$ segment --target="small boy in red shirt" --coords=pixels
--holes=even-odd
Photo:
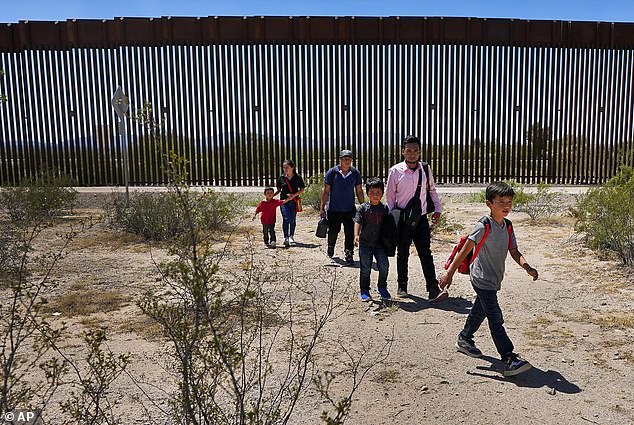
[[[289,199],[284,200],[274,199],[274,189],[271,187],[267,187],[264,191],[265,199],[261,201],[256,208],[253,218],[254,221],[258,213],[261,213],[261,219],[264,242],[267,247],[274,248],[276,247],[276,236],[275,232],[276,214],[276,209],[280,206],[286,203]]]

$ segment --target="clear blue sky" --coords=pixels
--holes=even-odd
[[[89,19],[111,19],[115,17],[206,16],[324,16],[444,16],[567,20],[625,22],[634,22],[634,0],[488,0],[331,0],[325,1],[311,0],[59,0],[0,0],[0,22],[17,22],[21,20],[65,20],[74,18]]]

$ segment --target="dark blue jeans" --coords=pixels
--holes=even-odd
[[[389,265],[388,259],[384,249],[380,246],[372,246],[364,244],[359,244],[360,270],[360,287],[361,291],[370,291],[370,276],[372,267],[373,257],[376,259],[378,270],[379,270],[378,287],[387,287],[387,280]]]
[[[497,291],[493,290],[486,290],[473,287],[477,295],[472,308],[468,316],[464,327],[460,334],[462,337],[472,339],[475,333],[483,322],[486,317],[492,338],[498,352],[503,359],[512,353],[514,349],[513,343],[508,336],[503,325],[504,322],[502,312],[497,299]]]
[[[422,216],[415,230],[411,232],[404,224],[400,224],[397,248],[397,279],[399,287],[407,288],[408,278],[408,263],[410,252],[410,247],[413,240],[417,251],[426,283],[426,287],[428,291],[438,285],[433,259],[430,247],[431,237],[428,220],[426,216]]]
[[[284,237],[286,238],[294,236],[296,225],[296,205],[294,199],[293,201],[288,202],[280,207],[281,213],[283,218],[283,222],[282,224]]]

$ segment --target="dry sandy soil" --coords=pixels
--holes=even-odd
[[[477,360],[456,352],[453,345],[471,306],[473,294],[466,276],[456,275],[448,301],[434,306],[426,301],[421,269],[414,254],[410,259],[410,297],[386,303],[357,301],[358,267],[344,267],[326,257],[324,241],[313,236],[318,215],[307,211],[298,216],[297,247],[266,249],[260,242],[260,226],[246,215],[230,247],[238,252],[246,233],[251,232],[257,240],[256,259],[267,264],[288,265],[308,277],[337,275],[349,304],[326,329],[326,336],[357,348],[364,344],[378,346],[393,334],[393,343],[388,358],[369,371],[354,398],[348,424],[634,424],[634,308],[634,277],[612,260],[604,260],[582,246],[572,231],[572,220],[564,216],[535,224],[523,213],[511,213],[521,252],[541,275],[535,282],[509,258],[500,298],[508,332],[519,352],[534,365],[531,370],[510,380],[497,373],[501,366],[485,323],[475,338],[485,357]],[[157,274],[151,258],[165,258],[161,249],[150,250],[135,237],[114,236],[109,229],[98,225],[75,240],[54,276],[61,286],[49,297],[59,310],[55,320],[65,320],[76,336],[87,326],[108,325],[110,332],[109,346],[115,352],[131,352],[130,374],[158,399],[158,407],[167,408],[166,395],[151,385],[169,382],[169,374],[160,366],[166,359],[166,349],[156,326],[142,316],[133,300],[143,289],[154,283]],[[432,244],[438,273],[459,233],[467,231],[486,210],[486,206],[467,202],[465,196],[443,197],[450,229],[436,232]],[[152,420],[143,415],[136,397],[141,395],[127,375],[118,382],[115,389],[124,395],[119,411],[124,423],[169,423],[168,417],[158,415]],[[318,424],[320,412],[329,406],[311,389],[298,406],[293,424]],[[113,311],[87,311],[71,318],[60,298],[68,294],[86,306],[106,293],[112,294]],[[391,258],[389,289],[396,293],[396,261]],[[350,385],[344,373],[335,387],[343,391]],[[343,255],[342,234],[336,254]],[[278,241],[281,234],[281,218],[278,213]],[[334,364],[333,372],[344,366]],[[378,275],[372,274],[373,286]]]

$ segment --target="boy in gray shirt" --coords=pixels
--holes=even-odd
[[[492,182],[486,189],[486,204],[490,210],[490,215],[482,218],[474,228],[464,246],[452,262],[446,273],[440,280],[440,287],[446,289],[451,285],[453,276],[459,265],[484,237],[488,226],[486,238],[470,267],[470,279],[477,296],[456,343],[457,350],[472,357],[481,357],[482,353],[476,346],[473,340],[474,335],[486,317],[488,321],[492,338],[504,364],[503,376],[514,376],[532,368],[530,364],[513,352],[514,347],[503,325],[504,321],[497,297],[497,293],[500,289],[504,273],[506,256],[510,252],[511,256],[535,281],[538,277],[538,271],[531,267],[518,249],[511,223],[506,217],[511,211],[514,195],[512,187],[503,182]]]

